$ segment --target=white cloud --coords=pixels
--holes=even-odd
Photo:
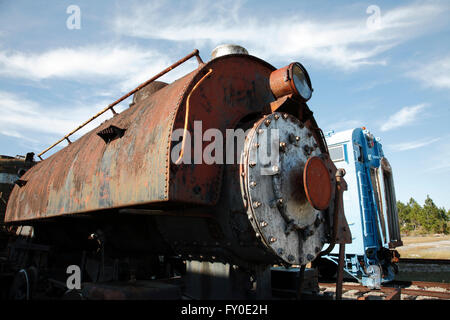
[[[407,75],[412,78],[416,79],[422,82],[424,86],[429,87],[433,87],[441,89],[450,89],[450,56],[441,58],[433,60],[434,61],[427,64],[419,64],[415,63],[411,71],[407,72]]]
[[[396,144],[390,145],[389,147],[394,150],[399,151],[404,151],[411,150],[427,146],[440,140],[442,139],[440,138],[435,138],[433,139],[427,138],[423,139],[421,139],[416,141],[412,141]]]
[[[436,155],[436,153],[432,154],[432,157],[429,158],[429,163],[426,167],[425,173],[426,172],[439,171],[439,174],[444,174],[442,173],[450,172],[450,143],[444,143],[439,146],[439,151]]]
[[[381,131],[387,131],[408,125],[415,122],[420,114],[421,111],[429,105],[427,104],[418,104],[420,105],[410,106],[404,107],[397,112],[391,116],[389,118],[380,128]]]
[[[0,123],[0,134],[33,142],[37,148],[42,148],[64,136],[106,106],[109,102],[103,101],[95,105],[83,106],[82,105],[68,106],[64,109],[50,110],[47,106],[43,106],[35,102],[12,93],[0,91],[0,108],[1,112]],[[71,140],[74,141],[78,137],[99,125],[103,121],[112,115],[110,111],[98,118],[76,133]],[[122,108],[116,108],[116,111],[120,112]],[[64,147],[65,142],[61,143]],[[39,140],[35,139],[39,136]]]
[[[192,41],[198,43],[208,41],[214,44],[233,42],[246,46],[252,54],[269,59],[276,57],[287,59],[302,57],[310,58],[325,64],[331,64],[346,69],[350,69],[369,64],[386,64],[388,60],[377,56],[398,44],[421,34],[437,20],[448,9],[442,4],[413,4],[384,11],[382,7],[380,28],[375,30],[367,28],[366,21],[369,16],[363,10],[360,15],[327,20],[306,18],[299,13],[289,10],[285,16],[278,16],[271,18],[258,18],[250,13],[243,14],[241,1],[228,2],[218,1],[214,2],[198,1],[188,7],[169,8],[164,0],[145,5],[141,3],[130,10],[120,11],[113,23],[116,32],[129,36],[177,41]]]
[[[16,51],[10,52],[0,51],[0,75],[31,80],[56,79],[66,79],[78,81],[92,80],[96,82],[108,80],[116,80],[121,91],[131,90],[137,85],[153,76],[172,63],[167,56],[157,51],[131,46],[92,45],[83,47],[54,49],[39,53],[25,53]]]

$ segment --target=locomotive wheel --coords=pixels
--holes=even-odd
[[[23,269],[16,273],[16,274],[13,281],[11,286],[9,295],[9,299],[14,300],[29,300],[30,296],[30,280],[27,273],[24,269]]]
[[[32,296],[32,292],[37,275],[37,271],[35,267],[31,267],[27,269],[23,269],[16,273],[12,282],[9,294],[9,299],[14,300],[30,300]]]
[[[314,262],[314,263],[318,270],[320,278],[330,280],[335,278],[337,271],[337,265],[333,262],[328,259],[320,258]]]

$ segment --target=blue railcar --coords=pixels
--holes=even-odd
[[[344,168],[346,172],[345,179],[348,185],[348,189],[344,194],[344,207],[346,218],[351,229],[352,243],[346,246],[346,260],[345,271],[364,285],[371,287],[379,287],[381,283],[393,280],[397,270],[398,254],[394,249],[402,244],[399,226],[392,169],[383,151],[379,138],[375,138],[366,128],[356,128],[351,130],[335,133],[328,133],[326,139],[331,157],[337,168]],[[338,249],[336,248],[317,262],[319,272],[330,275],[330,270],[333,274],[338,260]]]

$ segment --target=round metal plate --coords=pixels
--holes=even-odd
[[[285,262],[291,264],[305,264],[314,259],[323,246],[325,239],[325,228],[322,222],[324,213],[314,208],[307,199],[301,182],[305,164],[310,157],[318,157],[321,153],[311,131],[296,118],[290,115],[276,112],[259,120],[250,131],[247,137],[243,155],[243,183],[244,197],[248,202],[248,216],[256,234],[271,252],[275,254]],[[279,150],[278,157],[268,162],[262,160],[261,156],[272,154],[274,150]]]
[[[328,208],[331,197],[331,182],[329,173],[327,168],[322,160],[318,157],[312,157],[308,159],[304,168],[303,181],[305,192],[308,200],[311,205],[316,209],[320,210],[324,210]]]

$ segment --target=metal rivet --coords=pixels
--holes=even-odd
[[[280,116],[277,114],[274,115],[275,120],[278,120]]]
[[[269,240],[270,243],[273,243],[277,241],[278,240],[274,237],[270,237]]]
[[[245,172],[242,172],[241,175],[242,176],[244,177],[245,176]]]
[[[273,172],[277,173],[278,171],[279,173],[279,167],[277,166],[273,166],[272,168]]]
[[[285,142],[281,142],[279,143],[280,149],[280,150],[284,151],[286,147],[286,143]]]
[[[255,181],[251,181],[253,182],[250,182],[250,187],[254,188],[257,184]]]
[[[269,224],[267,222],[263,221],[260,223],[261,228],[262,227],[265,227]]]
[[[259,143],[256,143],[253,145],[256,150],[259,146]]]
[[[258,129],[257,133],[260,134],[261,134],[265,131],[262,129]]]
[[[298,136],[296,136],[295,139],[297,142],[300,141],[300,137]]]
[[[277,204],[279,205],[283,204],[284,201],[283,198],[279,198],[278,200],[277,198]]]
[[[254,162],[250,162],[249,165],[251,168],[255,167],[256,165],[256,163]]]
[[[264,122],[265,125],[268,126],[270,125],[271,121],[270,119],[266,119]]]
[[[284,119],[287,119],[288,118],[288,114],[286,113],[285,113],[282,115]]]
[[[254,203],[253,201],[253,206],[254,208],[258,208],[261,204],[260,202],[256,201]]]

